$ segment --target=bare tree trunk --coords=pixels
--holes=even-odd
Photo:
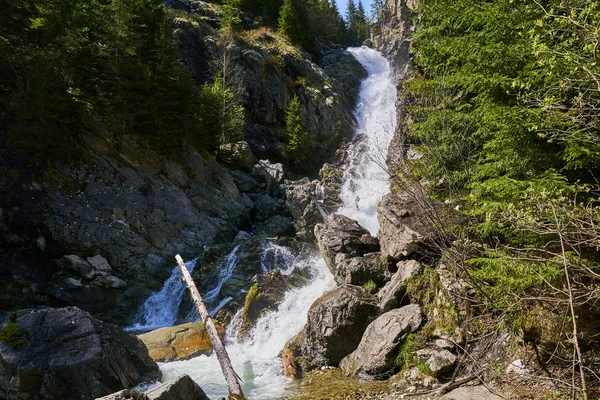
[[[572,320],[573,334],[573,343],[577,362],[574,361],[573,370],[573,374],[575,374],[575,365],[579,365],[581,384],[584,400],[588,400],[588,394],[584,370],[584,365],[579,344],[576,316],[574,305],[573,293],[569,271],[565,245],[561,227],[556,212],[555,207],[552,205],[553,214],[555,221],[557,231],[560,241],[562,257],[568,293],[569,307]]]
[[[181,256],[178,253],[175,258],[182,273],[185,281],[190,291],[191,296],[204,324],[206,330],[211,340],[213,348],[220,364],[223,373],[226,380],[229,392],[229,399],[244,399],[244,395],[240,386],[239,379],[232,366],[226,350],[220,338],[217,330],[208,312],[208,310]]]

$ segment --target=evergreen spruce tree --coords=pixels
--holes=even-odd
[[[308,148],[308,134],[305,127],[303,119],[304,111],[297,96],[294,96],[287,109],[285,135],[286,149],[296,162],[300,162],[307,156]]]
[[[361,0],[358,1],[358,6],[356,14],[356,28],[358,43],[356,44],[362,44],[365,40],[369,38],[370,32],[369,25],[365,11]]]
[[[293,40],[297,39],[299,22],[293,0],[284,0],[283,4],[279,12],[278,29],[280,33],[287,36]]]

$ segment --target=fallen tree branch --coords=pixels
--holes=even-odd
[[[178,253],[175,257],[184,279],[190,291],[192,299],[197,310],[200,315],[211,341],[216,355],[227,383],[229,394],[228,400],[239,400],[245,398],[238,377],[233,368],[227,352],[222,342],[206,306],[181,256]]]

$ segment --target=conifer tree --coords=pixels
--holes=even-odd
[[[293,39],[297,36],[298,32],[297,32],[299,23],[298,18],[295,7],[292,0],[284,0],[283,4],[279,12],[278,29],[280,33],[286,35],[292,39]]]
[[[287,109],[285,135],[286,149],[291,156],[298,162],[307,155],[308,147],[307,138],[308,134],[305,127],[303,119],[303,109],[297,96],[294,96]]]

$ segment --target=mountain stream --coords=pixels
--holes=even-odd
[[[238,315],[234,316],[225,336],[227,349],[234,368],[243,381],[243,390],[248,399],[271,399],[283,397],[290,382],[283,374],[282,360],[278,356],[286,342],[300,331],[306,323],[308,310],[312,303],[326,291],[336,287],[333,278],[319,254],[297,261],[288,249],[267,242],[261,249],[261,266],[264,273],[276,267],[284,274],[290,274],[294,268],[306,269],[312,278],[306,286],[288,291],[277,312],[267,313],[258,320],[249,338],[241,342],[235,340],[237,323],[241,319]],[[348,49],[370,74],[362,83],[355,113],[358,124],[353,142],[349,148],[348,164],[344,173],[341,197],[344,203],[338,212],[356,220],[376,236],[378,229],[376,210],[381,197],[389,191],[388,176],[385,169],[385,154],[395,128],[395,110],[396,90],[387,60],[376,51],[365,47]],[[131,330],[148,330],[175,324],[184,289],[178,270],[174,268],[172,276],[165,282],[163,289],[150,297],[143,306]],[[166,381],[182,374],[188,374],[202,387],[210,398],[227,397],[227,388],[216,357],[199,356],[192,359],[159,364]],[[218,280],[214,288],[202,294],[209,308],[214,313],[232,298],[219,298],[220,289],[236,268],[238,246],[221,260]],[[189,270],[194,268],[196,260],[187,263]]]

